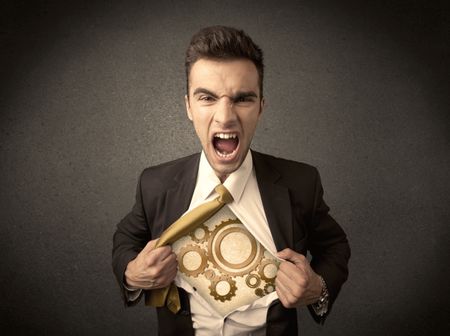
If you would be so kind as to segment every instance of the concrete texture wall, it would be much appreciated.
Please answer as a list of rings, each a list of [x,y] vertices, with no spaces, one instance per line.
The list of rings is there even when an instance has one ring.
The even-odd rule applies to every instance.
[[[142,305],[127,310],[123,307],[110,265],[112,235],[116,223],[131,209],[138,175],[143,168],[198,151],[200,146],[184,111],[184,51],[192,34],[202,27],[216,23],[244,28],[265,51],[266,67],[265,90],[267,107],[255,138],[253,149],[309,163],[319,167],[332,213],[348,233],[353,253],[350,265],[351,274],[324,328],[315,325],[304,308],[299,311],[301,335],[443,335],[449,328],[448,281],[450,198],[449,97],[450,15],[448,5],[434,1],[377,1],[375,5],[362,1],[129,1],[3,1],[0,12],[0,221],[0,334],[5,335],[156,335],[154,310]]]

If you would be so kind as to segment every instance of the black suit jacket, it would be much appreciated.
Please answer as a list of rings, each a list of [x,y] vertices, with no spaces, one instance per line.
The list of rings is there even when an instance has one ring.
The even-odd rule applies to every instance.
[[[304,255],[309,251],[312,257],[311,262],[312,268],[325,279],[330,295],[330,309],[348,275],[347,263],[351,253],[344,231],[328,213],[329,209],[323,199],[323,190],[318,172],[315,168],[306,164],[283,159],[252,151],[253,162],[259,189],[269,226],[276,246],[279,251],[285,248],[290,248]],[[127,305],[136,303],[127,301],[126,291],[123,286],[124,274],[127,265],[143,248],[149,240],[159,237],[164,230],[188,209],[196,183],[200,154],[195,154],[167,163],[145,169],[140,177],[136,195],[136,202],[131,212],[118,224],[113,241],[113,268]],[[175,315],[165,308],[157,308],[160,335],[193,335],[192,323],[190,318],[189,301],[185,292],[181,290],[182,310]],[[297,335],[297,318],[295,309],[285,309],[277,299],[270,308],[267,317],[267,335]],[[320,318],[312,314],[317,322],[323,322],[325,318]]]

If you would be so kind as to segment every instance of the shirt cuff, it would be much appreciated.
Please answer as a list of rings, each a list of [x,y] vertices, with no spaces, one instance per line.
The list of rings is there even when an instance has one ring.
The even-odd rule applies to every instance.
[[[124,283],[123,286],[125,290],[125,294],[127,301],[131,302],[136,301],[140,297],[142,293],[142,289],[136,288],[137,289],[127,287]]]

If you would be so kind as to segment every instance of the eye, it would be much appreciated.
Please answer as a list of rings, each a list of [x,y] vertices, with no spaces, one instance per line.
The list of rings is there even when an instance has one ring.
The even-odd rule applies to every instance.
[[[212,96],[206,95],[201,95],[200,97],[199,95],[199,100],[205,102],[210,102],[214,101],[214,98]]]
[[[245,103],[252,102],[254,101],[254,97],[250,96],[238,96],[240,97],[236,97],[235,102],[236,103]]]

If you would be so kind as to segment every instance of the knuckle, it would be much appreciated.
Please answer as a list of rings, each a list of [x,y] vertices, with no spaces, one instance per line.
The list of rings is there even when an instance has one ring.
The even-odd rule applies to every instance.
[[[299,288],[303,288],[302,289],[307,287],[308,283],[308,281],[303,277],[302,277],[298,280],[297,284]]]
[[[165,255],[169,255],[172,251],[172,248],[169,246],[162,246],[164,247],[160,247],[160,253]]]
[[[157,254],[153,251],[146,256],[145,261],[147,265],[148,266],[152,266],[156,263],[158,259],[157,258]]]
[[[302,288],[298,287],[297,287],[292,291],[291,295],[292,294],[293,299],[298,300],[301,296],[303,292]]]
[[[155,275],[160,274],[163,270],[165,267],[164,268],[164,263],[160,263],[156,264],[153,268],[153,269],[155,273]]]
[[[292,264],[290,262],[286,261],[285,261],[280,264],[279,269],[280,270],[284,272],[288,272],[291,267]]]
[[[148,274],[147,272],[149,278],[153,278],[152,279],[156,277],[157,273],[154,269],[155,268],[151,268],[150,270],[149,268]]]

